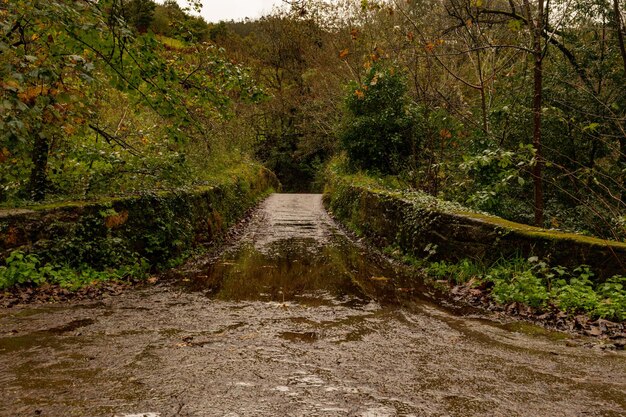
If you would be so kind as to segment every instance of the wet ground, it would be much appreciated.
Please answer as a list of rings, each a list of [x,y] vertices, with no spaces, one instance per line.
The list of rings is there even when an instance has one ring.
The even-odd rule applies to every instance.
[[[502,324],[475,317],[458,316],[431,303],[416,278],[348,239],[323,211],[319,195],[274,195],[268,198],[243,231],[242,238],[214,261],[189,263],[178,280],[95,301],[55,305],[13,307],[0,310],[0,416],[471,416],[626,416],[626,354],[585,347],[585,340],[519,323]]]

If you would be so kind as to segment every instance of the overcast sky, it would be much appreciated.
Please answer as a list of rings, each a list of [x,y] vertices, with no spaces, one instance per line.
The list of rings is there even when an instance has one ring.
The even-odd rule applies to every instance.
[[[202,16],[209,22],[217,22],[221,20],[242,20],[247,17],[252,19],[260,17],[272,11],[272,6],[281,4],[282,0],[202,0],[203,5],[202,12]],[[185,0],[177,0],[182,7],[187,5]]]

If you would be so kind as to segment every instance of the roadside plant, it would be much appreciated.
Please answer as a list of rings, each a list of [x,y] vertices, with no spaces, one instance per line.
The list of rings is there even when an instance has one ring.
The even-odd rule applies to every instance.
[[[4,266],[0,266],[0,289],[6,289],[16,286],[39,286],[45,284],[54,284],[70,290],[76,290],[83,287],[105,281],[119,281],[131,279],[142,279],[147,277],[149,266],[146,260],[140,259],[134,263],[122,266],[116,269],[110,269],[99,271],[87,265],[82,265],[76,269],[66,265],[57,265],[49,263],[43,263],[37,255],[27,254],[22,251],[15,250],[6,258]]]

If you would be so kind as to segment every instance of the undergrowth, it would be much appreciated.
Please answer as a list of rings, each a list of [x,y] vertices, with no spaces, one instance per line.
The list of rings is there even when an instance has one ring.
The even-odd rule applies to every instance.
[[[38,256],[33,254],[27,254],[21,251],[13,251],[5,261],[5,266],[0,266],[0,289],[7,289],[15,286],[30,287],[39,286],[45,284],[53,284],[71,290],[77,290],[83,287],[107,281],[121,281],[133,279],[143,279],[147,277],[149,266],[147,260],[141,259],[134,263],[114,269],[99,271],[87,265],[83,265],[78,268],[73,268],[67,265],[43,264]]]
[[[592,317],[618,321],[626,321],[626,277],[616,275],[602,283],[593,283],[594,272],[586,265],[571,269],[558,266],[551,266],[535,257],[526,259],[520,258],[509,260],[501,260],[490,266],[485,266],[469,260],[464,260],[457,263],[441,262],[433,262],[426,265],[425,269],[429,276],[435,279],[446,279],[455,284],[462,284],[489,289],[491,297],[497,302],[504,305],[516,302],[542,310],[556,308],[570,314],[585,313]]]

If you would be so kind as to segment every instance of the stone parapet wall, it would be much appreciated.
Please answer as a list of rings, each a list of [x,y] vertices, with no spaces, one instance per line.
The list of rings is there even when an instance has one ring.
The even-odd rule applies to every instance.
[[[117,267],[143,258],[154,266],[166,266],[168,261],[179,257],[199,243],[219,241],[228,227],[240,219],[245,212],[263,197],[281,186],[274,174],[258,165],[249,164],[218,185],[175,192],[147,193],[143,195],[92,202],[80,202],[64,203],[51,207],[0,211],[0,257],[4,258],[14,250],[37,254],[43,261],[74,266],[87,265],[96,268]]]
[[[470,259],[489,264],[504,258],[537,256],[551,265],[558,265],[572,268],[588,264],[596,274],[596,279],[600,281],[617,274],[626,276],[626,244],[574,234],[542,229],[512,222],[493,216],[472,212],[452,204],[418,193],[402,193],[354,183],[346,176],[330,172],[326,186],[324,200],[327,207],[338,219],[353,229],[370,238],[381,247],[396,246],[406,253],[419,258],[427,256],[433,260],[458,261],[462,259]]]

